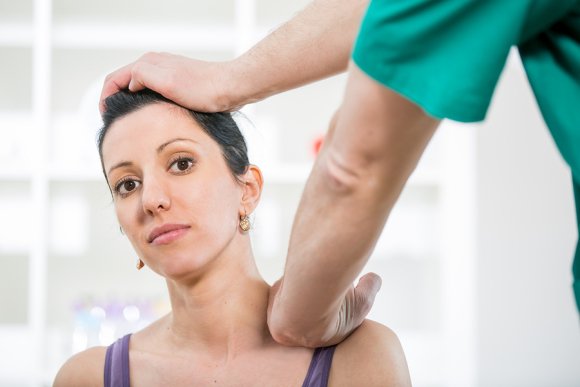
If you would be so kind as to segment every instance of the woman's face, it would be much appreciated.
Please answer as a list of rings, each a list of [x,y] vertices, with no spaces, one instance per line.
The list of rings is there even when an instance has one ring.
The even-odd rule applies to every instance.
[[[192,275],[209,263],[219,261],[219,257],[228,256],[241,238],[238,228],[239,216],[244,213],[242,198],[244,194],[243,187],[233,176],[226,164],[219,145],[181,108],[165,103],[157,103],[146,106],[119,119],[111,125],[102,145],[103,162],[109,184],[113,193],[116,213],[121,226],[141,259],[152,269],[167,278],[177,279]]]

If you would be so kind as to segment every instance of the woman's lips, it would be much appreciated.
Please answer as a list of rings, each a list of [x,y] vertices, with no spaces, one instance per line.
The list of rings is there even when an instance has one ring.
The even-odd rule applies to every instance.
[[[191,228],[187,225],[171,224],[167,224],[156,228],[149,234],[148,242],[154,245],[161,245],[168,244],[178,239],[188,232],[187,231]]]

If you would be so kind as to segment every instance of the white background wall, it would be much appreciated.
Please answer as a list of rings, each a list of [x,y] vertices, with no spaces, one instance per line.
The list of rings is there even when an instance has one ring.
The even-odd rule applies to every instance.
[[[569,170],[560,156],[540,114],[518,59],[512,58],[502,76],[486,121],[477,128],[477,229],[477,347],[478,385],[482,387],[511,386],[580,386],[580,327],[571,287],[571,266],[577,235],[575,221],[575,210]]]

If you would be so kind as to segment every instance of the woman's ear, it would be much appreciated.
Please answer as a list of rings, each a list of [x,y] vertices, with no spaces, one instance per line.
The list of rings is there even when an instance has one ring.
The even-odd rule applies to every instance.
[[[263,177],[260,169],[254,165],[249,165],[247,170],[241,178],[243,186],[243,193],[240,211],[240,216],[248,215],[254,211],[259,202],[262,190],[263,182]]]

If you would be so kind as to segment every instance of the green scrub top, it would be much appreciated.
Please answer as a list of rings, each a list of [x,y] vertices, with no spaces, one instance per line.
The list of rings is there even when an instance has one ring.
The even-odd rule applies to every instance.
[[[571,169],[578,225],[580,225],[580,0],[372,0],[362,23],[353,53],[353,59],[359,68],[372,78],[422,107],[431,116],[465,122],[480,121],[484,119],[494,90],[510,49],[514,45],[518,47],[526,73],[545,121],[563,157]],[[574,285],[577,307],[580,312],[580,243],[576,250],[573,267]]]

